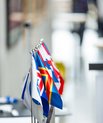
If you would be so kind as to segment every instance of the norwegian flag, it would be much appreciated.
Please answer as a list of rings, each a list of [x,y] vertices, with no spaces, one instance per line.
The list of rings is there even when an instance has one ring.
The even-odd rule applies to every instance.
[[[42,42],[41,46],[38,51],[37,51],[43,62],[45,66],[48,70],[49,73],[53,79],[53,81],[54,81],[60,95],[61,94],[63,93],[64,84],[64,80],[61,75],[59,71],[56,67],[52,59],[49,51],[44,42]]]

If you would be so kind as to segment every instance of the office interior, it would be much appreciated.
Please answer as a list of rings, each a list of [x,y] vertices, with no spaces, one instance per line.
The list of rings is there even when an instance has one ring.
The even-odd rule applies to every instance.
[[[39,42],[41,38],[43,38],[52,56],[53,60],[62,74],[65,80],[64,87],[64,91],[62,96],[63,104],[63,110],[55,109],[55,123],[103,123],[103,96],[102,92],[103,82],[103,74],[102,70],[89,70],[89,64],[96,63],[103,63],[103,4],[102,0],[42,0],[0,0],[0,123],[15,122],[31,122],[31,114],[23,105],[21,100],[21,96],[24,78],[28,71],[31,63],[31,57],[30,52]],[[11,104],[6,101],[7,97],[12,100],[12,101],[16,99],[16,104],[15,101]]]

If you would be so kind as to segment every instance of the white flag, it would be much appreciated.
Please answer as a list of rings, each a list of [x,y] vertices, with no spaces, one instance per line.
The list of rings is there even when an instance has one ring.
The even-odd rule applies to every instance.
[[[31,67],[29,72],[25,79],[24,84],[24,86],[22,94],[22,98],[23,102],[27,108],[31,111],[33,112],[30,112],[34,114],[32,115],[40,122],[42,122],[43,118],[43,112],[41,100],[38,90],[38,86],[37,88],[38,82],[37,84],[38,80],[36,71],[36,67],[35,62],[33,56],[32,57],[32,67]]]
[[[42,105],[40,94],[39,90],[38,89],[38,80],[39,82],[37,74],[36,64],[33,56],[32,57],[32,72],[31,70],[32,74],[32,78],[31,76],[32,80],[32,84],[31,82],[32,86],[31,85],[32,89],[32,97],[34,102],[38,104]],[[33,55],[34,55],[34,54],[33,53]]]

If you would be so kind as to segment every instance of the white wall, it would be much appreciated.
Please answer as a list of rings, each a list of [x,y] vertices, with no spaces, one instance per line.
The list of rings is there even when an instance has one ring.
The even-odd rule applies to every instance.
[[[5,39],[6,41],[5,32],[5,25],[6,27],[5,23],[6,17],[5,19],[5,14],[3,14],[3,11],[5,13],[5,6],[4,8],[5,4],[5,1],[4,0],[0,0],[0,20],[1,18],[0,25],[0,91],[1,93],[1,88],[2,74],[1,76],[2,72],[2,63],[3,55],[5,51]]]
[[[30,56],[29,52],[32,46],[32,49],[34,46],[41,37],[45,39],[47,41],[45,41],[49,48],[51,48],[50,37],[50,33],[51,33],[49,21],[50,20],[46,19],[37,26],[32,30],[32,38],[30,38],[31,36],[27,31],[26,35],[25,40],[23,43],[23,39],[21,36],[20,38],[16,45],[14,46],[9,50],[6,47],[6,17],[5,4],[5,0],[0,0],[0,95],[3,96],[9,95],[11,96],[15,96],[20,98],[21,97],[21,93],[22,89],[23,79],[29,68],[30,64]],[[32,43],[30,43],[29,39],[32,40]],[[29,37],[26,36],[30,35],[29,36]]]

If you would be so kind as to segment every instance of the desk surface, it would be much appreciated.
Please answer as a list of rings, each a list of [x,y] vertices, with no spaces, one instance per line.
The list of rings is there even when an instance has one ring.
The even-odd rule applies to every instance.
[[[0,118],[0,123],[31,123],[31,117],[16,117],[14,118]]]

